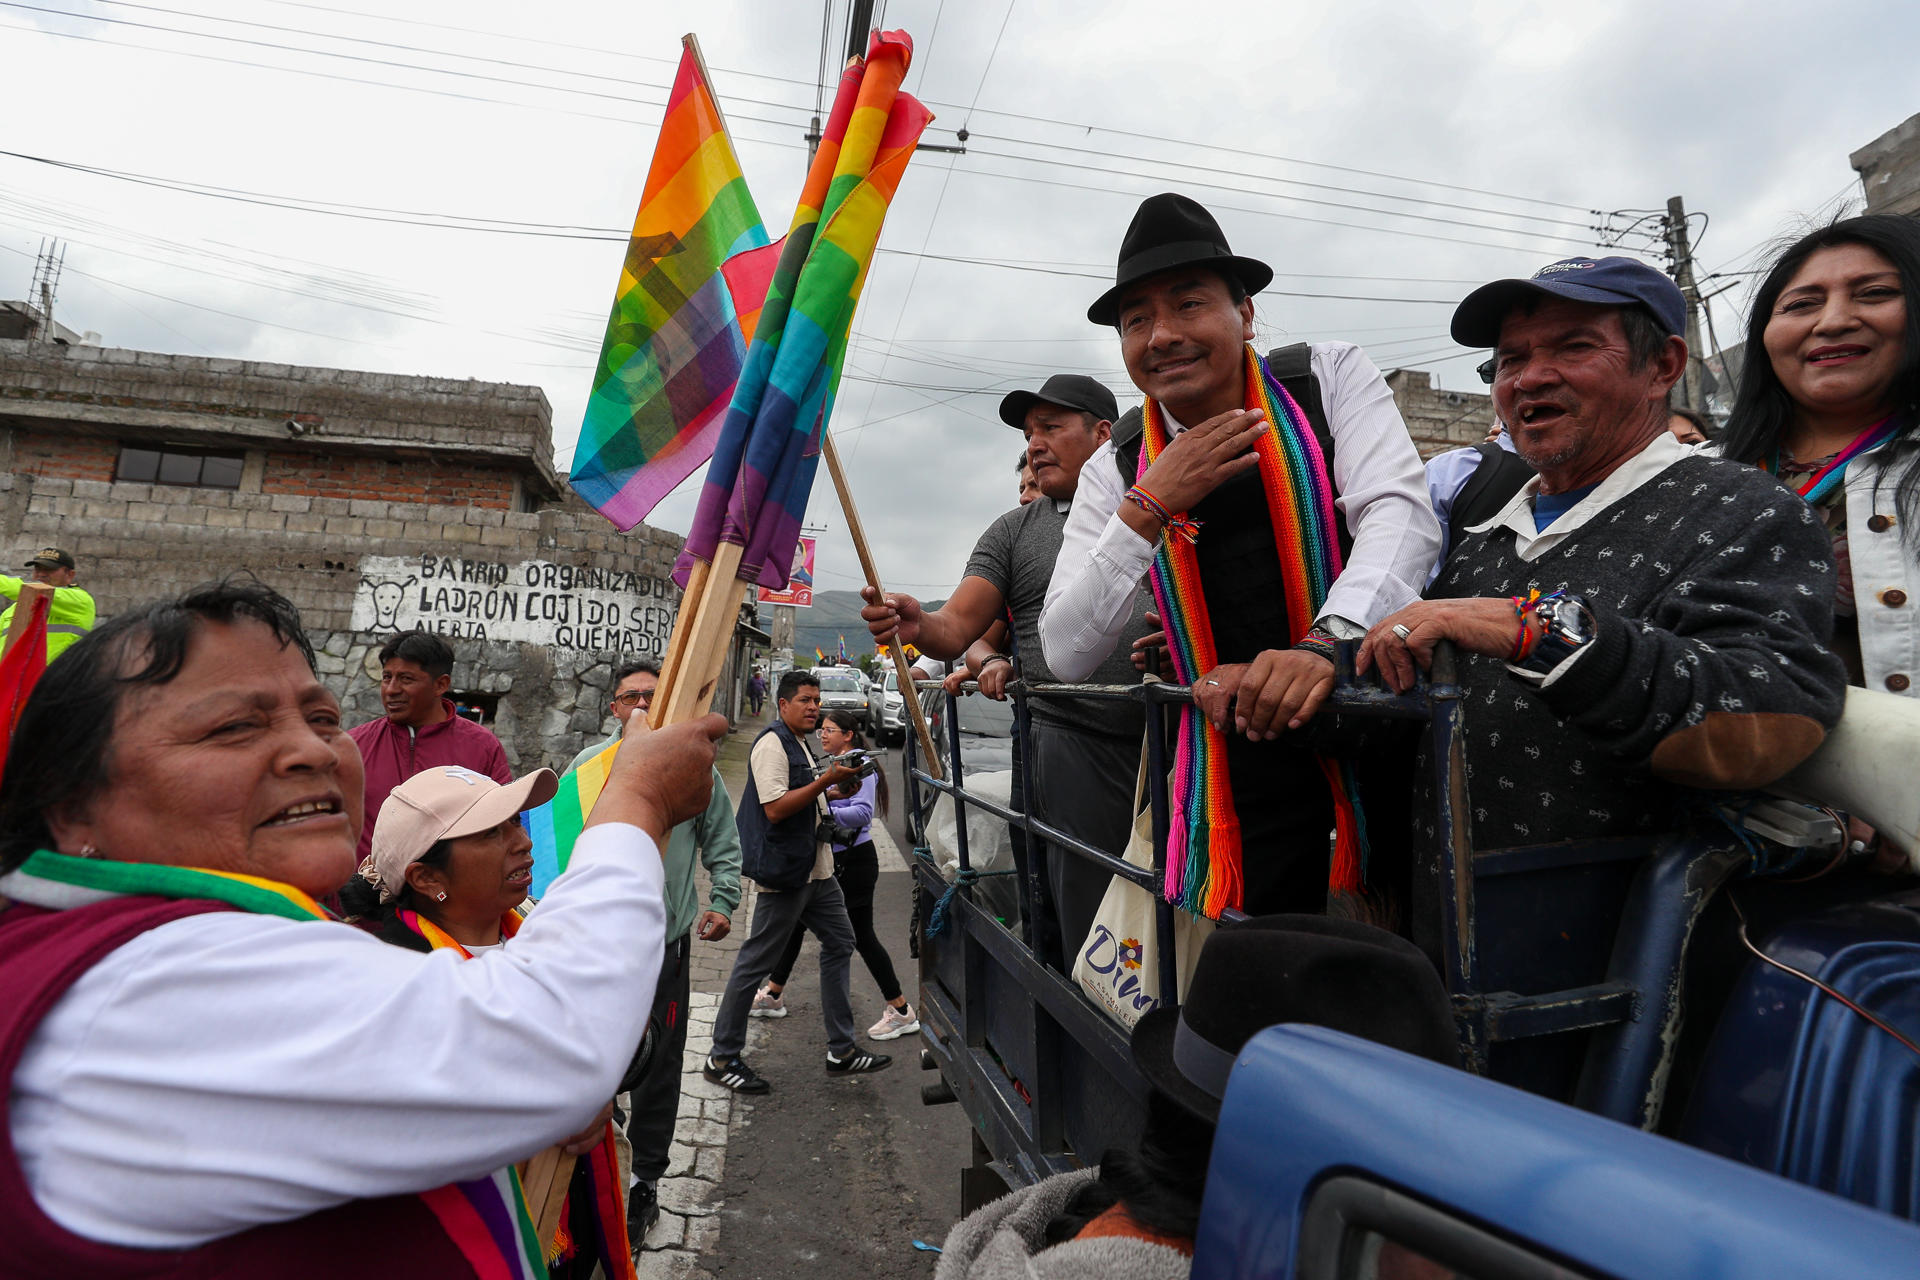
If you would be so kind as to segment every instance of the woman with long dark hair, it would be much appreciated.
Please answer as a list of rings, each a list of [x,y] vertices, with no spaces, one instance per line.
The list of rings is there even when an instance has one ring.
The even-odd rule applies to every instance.
[[[919,1018],[905,998],[888,951],[874,932],[873,901],[879,873],[877,851],[870,837],[875,816],[885,817],[890,803],[885,769],[876,769],[854,784],[827,794],[834,822],[846,835],[832,842],[835,877],[840,881],[858,951],[887,1003],[879,1019],[866,1033],[873,1040],[892,1040],[919,1030]],[[780,962],[755,998],[749,1016],[784,1018],[786,1011],[781,994],[801,951],[805,930],[797,927]],[[817,733],[828,756],[838,756],[853,750],[869,751],[858,720],[850,711],[835,709],[824,712]]]
[[[1765,467],[1808,501],[1830,532],[1837,566],[1834,645],[1856,685],[1920,697],[1920,566],[1920,327],[1920,312],[1909,301],[1920,295],[1920,221],[1905,216],[1869,215],[1839,221],[1802,237],[1781,253],[1755,294],[1747,331],[1746,358],[1734,410],[1719,443],[1726,457]]]

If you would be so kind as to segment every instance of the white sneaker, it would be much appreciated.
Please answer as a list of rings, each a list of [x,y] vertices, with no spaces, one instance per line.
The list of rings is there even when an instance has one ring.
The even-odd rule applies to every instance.
[[[756,994],[749,1010],[749,1016],[759,1018],[784,1018],[789,1013],[784,1005],[782,996],[770,994],[767,987],[763,986]]]
[[[920,1030],[920,1023],[911,1005],[902,1010],[890,1005],[884,1007],[881,1019],[868,1029],[867,1034],[873,1040],[891,1040]]]

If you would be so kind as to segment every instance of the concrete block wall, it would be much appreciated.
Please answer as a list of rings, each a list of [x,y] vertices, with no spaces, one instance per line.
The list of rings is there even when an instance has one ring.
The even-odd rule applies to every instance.
[[[491,455],[543,477],[547,496],[558,495],[552,464],[550,407],[539,387],[179,355],[122,349],[0,341],[0,415],[16,419],[16,426],[56,422],[88,430],[149,432],[176,439],[204,436],[287,444],[301,439],[348,447],[438,449],[469,456]]]
[[[1436,454],[1482,441],[1495,418],[1491,396],[1483,393],[1448,391],[1434,387],[1430,372],[1395,368],[1385,375],[1397,407],[1423,461]]]
[[[667,579],[683,539],[665,531],[642,528],[623,535],[592,510],[563,507],[527,514],[478,506],[343,499],[81,480],[0,472],[0,571],[15,573],[28,555],[49,543],[71,550],[103,619],[136,603],[172,595],[234,571],[248,570],[292,599],[323,658],[322,672],[347,704],[350,724],[379,715],[377,650],[389,636],[351,630],[364,556],[449,556],[510,562],[545,560]],[[455,690],[498,695],[500,720],[494,726],[516,771],[565,765],[580,748],[612,731],[606,709],[613,665],[631,654],[450,638],[456,653]]]
[[[260,487],[265,493],[451,505],[469,505],[504,511],[513,507],[517,489],[513,472],[504,468],[486,468],[431,459],[400,459],[358,454],[278,451],[265,455]]]

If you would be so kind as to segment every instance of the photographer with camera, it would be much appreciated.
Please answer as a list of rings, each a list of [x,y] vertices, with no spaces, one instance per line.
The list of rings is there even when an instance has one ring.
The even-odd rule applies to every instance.
[[[892,1059],[857,1049],[850,1001],[849,964],[856,942],[839,882],[834,877],[830,844],[836,830],[825,798],[829,789],[859,780],[859,769],[831,761],[821,769],[805,739],[820,720],[820,687],[813,673],[799,669],[783,675],[777,690],[777,717],[750,749],[748,777],[736,818],[741,841],[743,873],[760,886],[749,936],[739,950],[716,1019],[712,1050],[702,1075],[738,1094],[766,1094],[772,1089],[742,1058],[750,1005],[798,926],[810,929],[821,941],[822,1002],[827,1034],[826,1072],[843,1075],[881,1070]]]
[[[887,950],[874,932],[873,901],[879,874],[878,855],[870,835],[876,813],[884,819],[889,807],[888,782],[879,762],[871,756],[854,714],[837,708],[824,712],[817,736],[832,761],[857,768],[857,782],[845,783],[828,791],[828,803],[837,830],[831,841],[835,878],[840,882],[858,951],[887,1003],[879,1020],[866,1031],[871,1040],[892,1040],[919,1030],[919,1019],[905,998]],[[801,951],[805,928],[796,928],[780,961],[754,1002],[749,1016],[775,1018],[786,1016],[781,994]]]

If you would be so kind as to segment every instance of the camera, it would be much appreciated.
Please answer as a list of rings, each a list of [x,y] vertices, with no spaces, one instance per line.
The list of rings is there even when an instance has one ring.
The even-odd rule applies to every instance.
[[[828,769],[836,766],[854,770],[856,774],[856,779],[862,779],[878,772],[879,762],[866,751],[855,749],[838,756],[828,757],[821,763],[819,772],[823,773]]]

